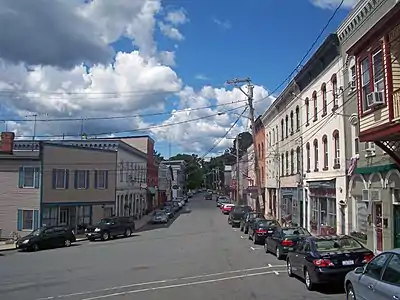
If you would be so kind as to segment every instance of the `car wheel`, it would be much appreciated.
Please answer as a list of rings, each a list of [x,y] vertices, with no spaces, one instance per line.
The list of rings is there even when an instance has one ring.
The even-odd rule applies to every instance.
[[[313,284],[308,270],[306,268],[304,271],[304,277],[306,288],[310,291],[312,291],[314,287],[314,284]]]
[[[248,230],[249,231],[246,227],[244,230],[245,235],[246,234],[248,234]]]
[[[66,247],[70,247],[72,243],[71,242],[69,239],[66,239],[64,242],[64,246]]]
[[[292,266],[290,261],[288,258],[287,263],[287,273],[289,277],[293,277]]]
[[[31,250],[35,252],[40,250],[38,244],[33,244],[31,249],[33,249]]]
[[[356,298],[355,294],[354,289],[351,283],[348,283],[346,286],[346,299],[349,300],[356,300]]]
[[[129,228],[125,229],[124,235],[125,237],[129,237],[131,234],[131,230],[132,229]]]
[[[279,261],[280,260],[282,259],[282,255],[280,251],[280,249],[281,248],[277,247],[275,253],[276,253],[276,257]]]
[[[104,241],[106,241],[110,239],[110,234],[108,232],[104,232],[102,235],[101,239]]]

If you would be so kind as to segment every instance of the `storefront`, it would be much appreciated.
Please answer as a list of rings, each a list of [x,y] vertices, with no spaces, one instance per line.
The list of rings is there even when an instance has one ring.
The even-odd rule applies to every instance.
[[[307,212],[309,223],[308,229],[314,234],[321,235],[329,235],[336,234],[337,230],[337,214],[336,191],[336,179],[321,181],[307,181],[308,189],[308,203]]]
[[[349,210],[351,214],[351,221],[350,235],[354,236],[367,245],[367,247],[378,253],[385,250],[400,247],[400,173],[395,164],[389,164],[378,166],[356,168],[350,179],[349,188]]]
[[[282,222],[287,224],[290,223],[300,225],[302,224],[302,217],[303,213],[301,207],[302,209],[302,189],[295,187],[282,187],[281,190],[281,216]]]

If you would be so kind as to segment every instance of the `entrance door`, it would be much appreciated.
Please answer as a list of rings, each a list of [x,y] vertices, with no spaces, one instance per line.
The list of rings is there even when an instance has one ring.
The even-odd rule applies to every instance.
[[[68,225],[69,215],[69,210],[67,209],[62,209],[61,207],[60,211],[59,220],[59,224],[62,225]]]
[[[400,205],[394,205],[393,208],[394,228],[394,248],[400,248]]]
[[[376,241],[376,250],[379,251],[383,251],[383,241],[382,222],[382,204],[380,203],[374,203],[373,206],[373,220],[375,229]]]

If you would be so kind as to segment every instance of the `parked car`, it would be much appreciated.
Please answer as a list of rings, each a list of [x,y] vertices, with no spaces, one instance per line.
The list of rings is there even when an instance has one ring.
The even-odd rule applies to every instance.
[[[88,240],[93,241],[97,239],[101,239],[103,241],[109,240],[110,238],[114,238],[122,235],[126,237],[130,236],[135,230],[135,225],[133,217],[111,217],[109,218],[105,218],[101,220],[94,226],[89,227],[85,230],[86,236]]]
[[[256,219],[256,221],[249,226],[249,231],[248,233],[249,239],[253,240],[254,244],[258,244],[260,243],[264,244],[265,240],[266,237],[272,235],[275,231],[276,229],[280,227],[280,225],[276,220]]]
[[[400,249],[395,249],[383,252],[367,263],[365,267],[358,267],[354,270],[347,273],[345,277],[344,283],[347,299],[384,300],[395,300],[400,299]]]
[[[304,279],[307,290],[313,290],[317,284],[327,284],[342,283],[347,273],[353,270],[357,267],[362,267],[371,260],[374,256],[373,252],[366,248],[360,243],[352,237],[344,235],[345,236],[310,236],[300,240],[294,248],[293,251],[289,251],[287,257],[287,272],[289,276],[295,275]]]
[[[294,249],[294,247],[299,240],[305,237],[311,236],[311,234],[305,229],[301,227],[287,227],[283,228],[277,228],[274,233],[266,238],[264,246],[266,253],[271,252],[276,255],[277,259],[281,259],[286,256],[288,252]]]
[[[251,212],[247,212],[240,222],[240,230],[247,234],[252,223],[256,221],[256,219],[265,219],[264,215],[263,213]]]
[[[158,210],[153,213],[153,214],[151,222],[154,224],[160,224],[160,223],[164,224],[168,223],[169,219],[167,213],[165,211],[161,210]]]
[[[221,212],[226,215],[227,215],[231,212],[235,205],[233,204],[223,204],[225,205],[221,206]]]
[[[246,213],[252,210],[252,209],[250,206],[242,205],[239,206],[235,206],[234,208],[230,213],[228,219],[228,223],[232,225],[232,227],[240,227],[240,223],[242,218],[244,217]]]
[[[72,243],[76,242],[76,239],[72,229],[67,226],[51,226],[47,227],[42,227],[33,231],[29,234],[17,240],[16,244],[16,248],[21,250],[36,251],[43,249],[53,248],[62,246],[69,247]]]
[[[207,193],[205,196],[205,200],[212,200],[212,197],[213,199],[212,193]]]
[[[167,215],[167,216],[169,219],[173,219],[174,217],[174,212],[173,207],[169,206],[164,206],[163,209]]]
[[[188,192],[187,195],[188,198],[192,198],[193,197],[193,193],[192,192]]]
[[[223,197],[220,197],[217,201],[217,202],[216,206],[218,207],[222,207],[220,206],[224,204],[229,204],[232,202],[228,199],[230,198]]]

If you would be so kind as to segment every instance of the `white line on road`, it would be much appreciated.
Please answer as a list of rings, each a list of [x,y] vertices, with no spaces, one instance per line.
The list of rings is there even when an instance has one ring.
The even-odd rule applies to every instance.
[[[114,297],[131,294],[152,291],[167,289],[182,287],[198,285],[203,284],[212,283],[230,280],[244,278],[249,277],[260,276],[270,274],[274,274],[280,275],[275,271],[265,271],[267,272],[262,272],[249,274],[239,275],[221,278],[215,279],[206,280],[179,284],[163,286],[154,287],[128,291],[115,293],[87,298],[81,300],[94,300]]]
[[[241,239],[245,239],[245,237],[241,235],[241,237],[240,235]]]
[[[79,296],[97,293],[110,291],[129,288],[166,283],[170,283],[178,281],[184,281],[218,276],[238,273],[264,270],[270,268],[275,268],[286,267],[286,265],[270,265],[268,266],[260,267],[237,270],[234,270],[216,273],[206,274],[187,277],[175,278],[155,281],[134,283],[127,285],[117,286],[101,289],[80,292],[61,295],[46,297],[42,298],[38,298],[35,300],[51,300]]]
[[[268,264],[268,267],[272,267],[272,265],[270,264]]]
[[[275,271],[272,271],[277,275],[279,275],[279,272]]]
[[[250,249],[254,251],[256,250],[260,250],[264,248],[258,247],[252,247],[251,245]]]

